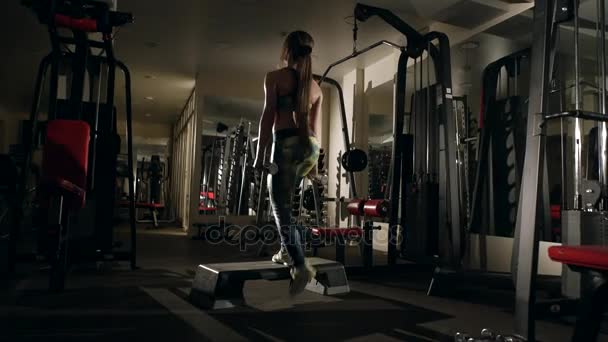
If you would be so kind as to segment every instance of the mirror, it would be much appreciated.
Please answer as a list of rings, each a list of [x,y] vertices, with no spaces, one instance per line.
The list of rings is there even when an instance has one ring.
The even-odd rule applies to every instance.
[[[204,101],[204,128],[201,148],[202,148],[200,187],[200,195],[199,214],[204,215],[229,216],[255,216],[258,210],[258,202],[257,197],[259,182],[254,175],[252,167],[256,152],[258,123],[259,117],[263,109],[263,102],[240,98],[230,98],[207,96]]]
[[[367,89],[365,95],[369,115],[368,126],[369,143],[368,160],[368,192],[369,198],[376,199],[381,199],[386,198],[386,189],[388,185],[391,157],[393,126],[393,104],[394,100],[393,87],[392,81],[380,85],[376,87]]]

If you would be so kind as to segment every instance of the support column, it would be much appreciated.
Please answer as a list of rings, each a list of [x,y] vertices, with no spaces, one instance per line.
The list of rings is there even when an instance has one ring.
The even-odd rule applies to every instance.
[[[365,93],[365,69],[356,69],[356,82],[354,90],[352,121],[353,125],[352,134],[352,139],[353,145],[369,154],[369,114],[366,108]],[[359,198],[367,198],[369,191],[368,169],[367,168],[361,172],[355,174],[356,185]]]

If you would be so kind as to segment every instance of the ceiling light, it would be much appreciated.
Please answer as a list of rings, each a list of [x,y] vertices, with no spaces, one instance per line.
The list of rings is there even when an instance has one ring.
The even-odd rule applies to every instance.
[[[149,113],[146,113],[145,116],[146,117],[150,117],[153,116]]]
[[[479,42],[471,41],[467,42],[466,42],[461,45],[461,48],[467,50],[475,49],[479,48],[480,45]]]
[[[144,78],[149,79],[156,79],[156,77],[152,75],[145,75]]]
[[[151,96],[147,96],[146,98],[145,96],[145,100],[149,101],[153,101],[154,99],[155,98]]]

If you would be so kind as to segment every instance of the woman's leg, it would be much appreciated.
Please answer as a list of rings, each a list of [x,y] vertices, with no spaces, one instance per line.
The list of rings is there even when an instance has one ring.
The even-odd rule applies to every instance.
[[[297,158],[297,140],[291,138],[276,142],[273,148],[273,162],[277,165],[278,169],[277,174],[268,176],[268,185],[273,214],[280,234],[281,242],[281,248],[287,251],[293,262],[293,266],[297,267],[305,263],[305,258],[304,251],[302,247],[303,242],[299,232],[297,222],[294,221],[292,215],[294,191],[297,183],[297,173],[298,169]]]

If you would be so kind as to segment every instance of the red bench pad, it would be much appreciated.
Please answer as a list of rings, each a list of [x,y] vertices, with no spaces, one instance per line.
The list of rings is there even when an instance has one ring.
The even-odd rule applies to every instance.
[[[608,271],[608,246],[554,246],[549,248],[549,257],[553,260],[567,265],[576,266],[589,269],[603,271]]]
[[[86,122],[77,120],[52,120],[47,124],[45,145],[43,151],[42,174],[42,183],[48,187],[47,190],[54,192],[52,188],[54,186],[56,191],[64,192],[68,196],[66,205],[76,208],[83,206],[85,201],[85,190],[87,186],[87,176],[88,158],[90,135],[90,130],[89,126]]]

